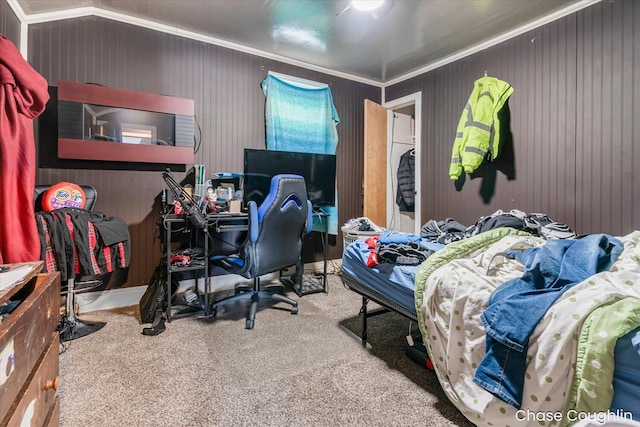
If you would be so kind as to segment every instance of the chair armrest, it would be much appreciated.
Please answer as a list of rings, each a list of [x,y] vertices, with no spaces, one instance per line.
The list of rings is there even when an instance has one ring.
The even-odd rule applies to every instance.
[[[249,233],[250,241],[255,242],[257,241],[258,236],[259,222],[257,205],[255,201],[250,201],[248,204],[248,211],[249,219],[248,217]]]
[[[308,208],[307,217],[306,232],[307,234],[311,233],[313,226],[313,213],[312,204],[310,200],[307,200],[307,210]]]

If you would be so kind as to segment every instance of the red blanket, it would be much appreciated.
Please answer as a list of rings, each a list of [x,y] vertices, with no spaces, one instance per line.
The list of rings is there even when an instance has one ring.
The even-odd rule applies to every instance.
[[[40,260],[40,244],[35,220],[33,199],[35,184],[36,159],[33,131],[33,119],[42,113],[49,98],[47,81],[30,66],[17,49],[13,43],[0,34],[0,264]]]

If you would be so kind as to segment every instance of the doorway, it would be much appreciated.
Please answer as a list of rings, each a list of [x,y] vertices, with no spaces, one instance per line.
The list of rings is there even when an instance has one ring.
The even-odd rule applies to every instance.
[[[421,116],[421,91],[380,105],[365,99],[365,178],[363,183],[364,203],[364,214],[377,224],[393,230],[419,234],[422,225],[421,218]],[[396,202],[398,193],[398,168],[403,155],[413,157],[414,167],[414,202],[412,212]],[[384,175],[378,171],[385,171]]]

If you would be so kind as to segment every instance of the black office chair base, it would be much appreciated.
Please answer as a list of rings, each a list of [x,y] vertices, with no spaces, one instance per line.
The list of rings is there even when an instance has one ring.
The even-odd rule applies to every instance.
[[[278,302],[283,302],[293,306],[290,310],[291,314],[298,314],[298,302],[292,299],[280,294],[263,291],[253,291],[239,293],[220,300],[211,305],[210,313],[214,316],[216,316],[218,307],[223,306],[238,301],[251,300],[251,304],[249,308],[249,313],[246,320],[245,329],[253,329],[258,305],[261,300],[272,300]]]
[[[83,316],[82,318],[76,317],[67,321],[65,327],[60,332],[60,341],[65,342],[81,338],[89,335],[102,329],[107,324],[106,319],[98,316]]]

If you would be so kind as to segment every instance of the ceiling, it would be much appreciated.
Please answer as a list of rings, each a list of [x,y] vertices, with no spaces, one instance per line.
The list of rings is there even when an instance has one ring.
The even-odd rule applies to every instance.
[[[349,0],[21,0],[8,0],[22,10],[17,12],[24,22],[31,23],[76,16],[98,15],[169,31],[268,57],[370,83],[383,85],[398,81],[442,64],[451,58],[460,57],[525,30],[560,17],[599,0],[386,0],[386,5],[375,12],[361,12],[351,7]]]

